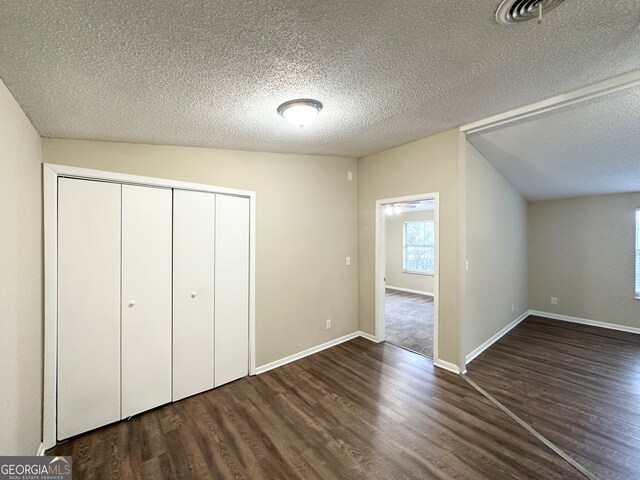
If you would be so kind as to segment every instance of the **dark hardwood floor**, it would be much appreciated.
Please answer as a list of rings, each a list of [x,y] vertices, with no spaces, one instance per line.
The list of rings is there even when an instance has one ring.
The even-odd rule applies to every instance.
[[[52,449],[48,454],[73,455],[75,479],[96,478],[146,478],[215,479],[230,478],[271,479],[423,479],[430,478],[453,479],[580,479],[585,478],[478,393],[459,376],[435,369],[430,359],[387,344],[377,345],[359,338],[261,375],[244,379],[75,438]]]
[[[468,375],[504,405],[567,453],[600,479],[640,479],[640,335],[632,334],[535,317],[530,317],[468,365]]]

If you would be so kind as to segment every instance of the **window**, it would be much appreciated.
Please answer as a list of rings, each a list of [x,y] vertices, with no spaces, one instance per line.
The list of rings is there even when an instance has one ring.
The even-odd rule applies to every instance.
[[[640,209],[636,209],[636,234],[635,257],[635,297],[640,299]]]
[[[403,271],[412,273],[429,274],[434,274],[435,268],[435,230],[434,221],[418,220],[420,221],[408,221],[404,222],[403,231]]]

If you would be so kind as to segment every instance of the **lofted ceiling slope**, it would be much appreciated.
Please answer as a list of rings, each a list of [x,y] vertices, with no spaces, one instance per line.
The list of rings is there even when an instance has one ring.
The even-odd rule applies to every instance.
[[[640,87],[637,86],[549,112],[468,136],[470,142],[527,200],[538,200],[640,191]]]
[[[182,2],[139,0],[105,0],[69,1],[10,0],[2,2],[0,21],[0,75],[43,136],[285,152],[361,156],[376,152],[633,70],[640,69],[640,0],[614,1],[568,0],[550,13],[542,24],[498,25],[493,18],[499,0],[452,1],[448,0],[391,2],[355,0],[300,1],[284,0],[262,2],[191,0]],[[288,99],[310,96],[323,102],[324,108],[310,128],[299,132],[275,113],[278,105]]]

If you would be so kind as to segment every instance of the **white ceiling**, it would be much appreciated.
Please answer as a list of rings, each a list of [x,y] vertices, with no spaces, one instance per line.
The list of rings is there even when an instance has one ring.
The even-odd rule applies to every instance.
[[[634,87],[480,133],[469,135],[468,139],[474,146],[513,186],[529,200],[533,200],[640,191],[640,87]]]
[[[261,2],[194,0],[179,2],[128,0],[100,0],[43,2],[39,0],[10,0],[3,2],[0,18],[0,75],[43,136],[216,147],[269,151],[362,156],[640,68],[639,0],[568,0],[550,13],[540,27],[534,22],[511,26],[498,26],[493,17],[499,0],[315,1],[287,0]],[[306,131],[298,131],[275,113],[279,103],[299,96],[320,99],[326,107]]]
[[[435,205],[433,199],[429,199],[425,200],[422,200],[415,202],[400,203],[400,207],[403,213],[407,213],[423,211],[429,211],[434,210]]]
[[[398,206],[401,210],[402,213],[409,213],[423,211],[432,211],[435,207],[435,203],[433,199],[426,199],[417,201],[403,202],[386,204],[384,205]]]

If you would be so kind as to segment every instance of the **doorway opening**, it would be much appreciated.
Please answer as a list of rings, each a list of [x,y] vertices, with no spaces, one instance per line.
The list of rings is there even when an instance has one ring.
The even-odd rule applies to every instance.
[[[437,192],[406,197],[382,199],[376,202],[376,340],[387,342],[433,359],[437,359],[438,291],[439,268],[438,255],[439,209]]]

